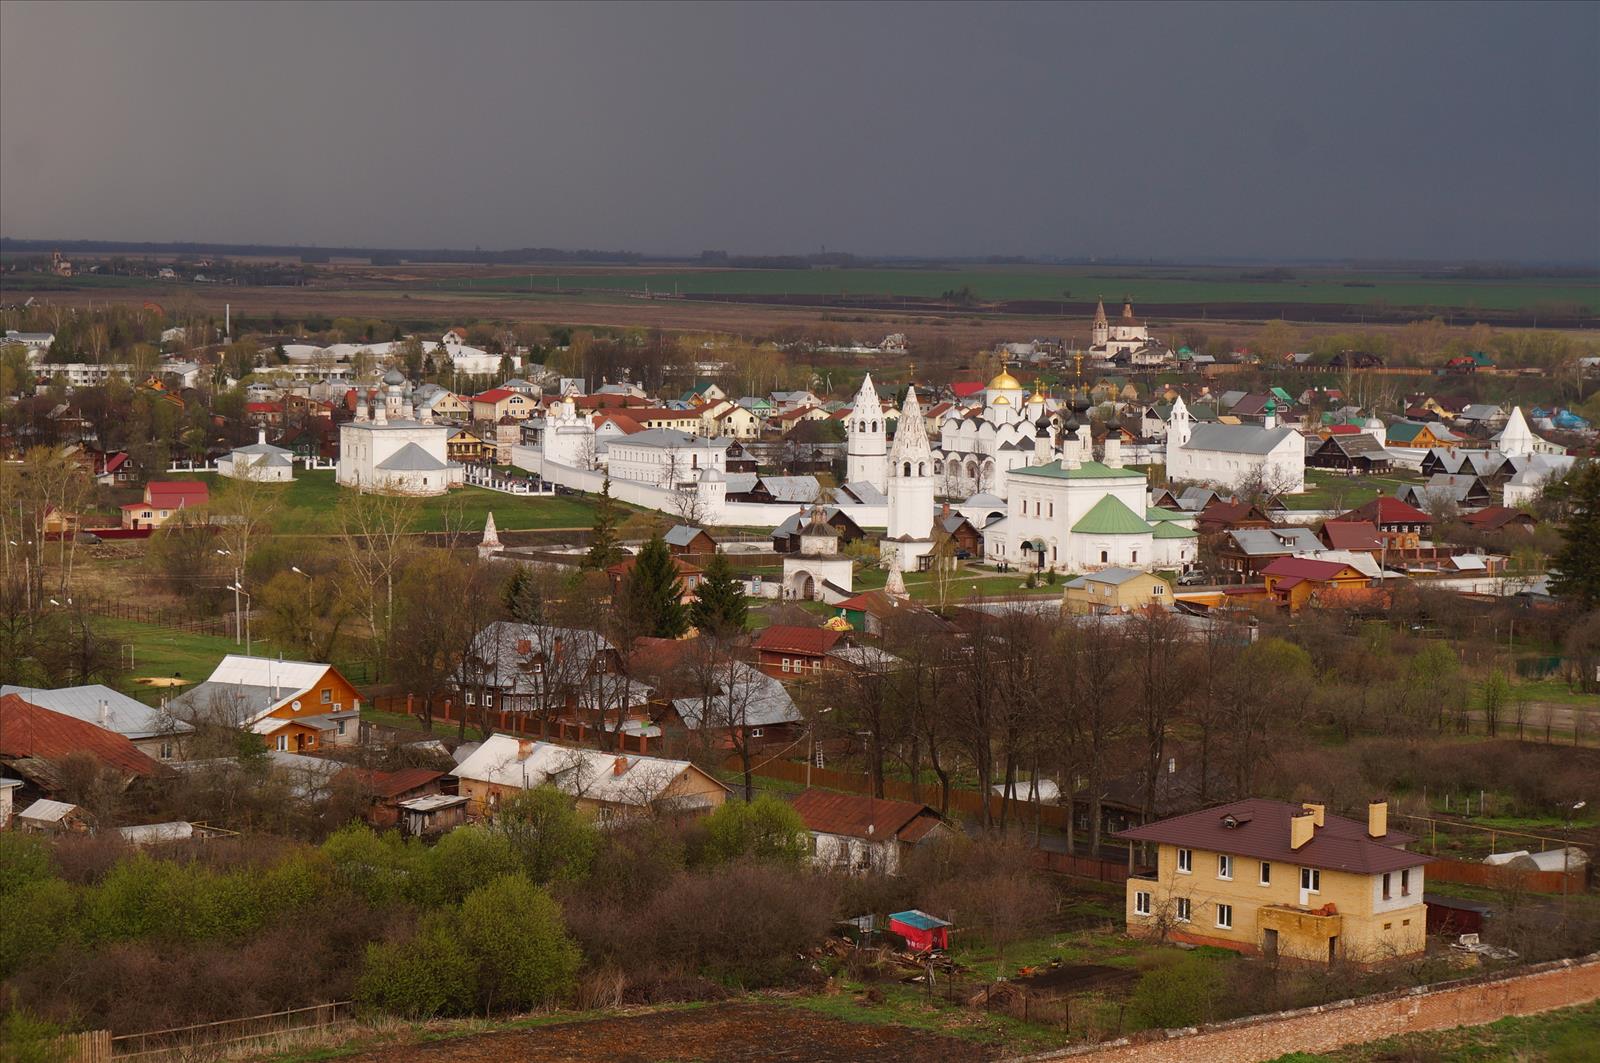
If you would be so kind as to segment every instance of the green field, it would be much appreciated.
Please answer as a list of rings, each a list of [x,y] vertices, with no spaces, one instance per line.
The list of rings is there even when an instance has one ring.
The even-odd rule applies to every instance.
[[[138,683],[140,677],[180,677],[190,684],[204,681],[227,653],[244,652],[244,645],[236,645],[231,636],[193,634],[173,628],[124,620],[101,618],[93,623],[97,631],[123,645],[125,655],[131,646],[133,665],[119,686],[129,695],[151,704],[155,704],[163,693],[179,693],[183,688],[157,688]],[[257,654],[274,654],[278,648],[260,639],[254,639],[251,648]]]
[[[588,500],[567,496],[531,498],[514,496],[469,486],[455,489],[449,495],[419,499],[419,517],[412,531],[435,532],[446,530],[447,521],[458,522],[474,535],[482,528],[488,513],[493,512],[500,531],[588,528],[593,524],[593,506]],[[289,486],[268,488],[281,494],[282,502],[270,521],[275,535],[328,535],[338,533],[337,501],[348,492],[335,484],[332,470],[299,472]],[[219,479],[213,474],[177,473],[171,478],[207,480],[216,491]]]
[[[1297,303],[1520,310],[1582,306],[1593,312],[1600,306],[1600,281],[1562,279],[1496,280],[1445,280],[1412,274],[1358,274],[1299,270],[1293,280],[1244,280],[1238,270],[1205,269],[1116,271],[1060,267],[996,267],[963,269],[727,269],[551,273],[428,281],[423,287],[434,290],[527,292],[531,289],[594,290],[690,294],[914,297],[937,298],[947,292],[968,289],[980,300],[1087,301],[1101,295],[1114,302],[1127,295],[1135,301],[1160,304]]]
[[[1294,1053],[1280,1057],[1275,1063],[1375,1063],[1404,1060],[1427,1061],[1431,1063],[1488,1063],[1492,1061],[1519,1061],[1549,1063],[1574,1063],[1596,1059],[1600,1052],[1600,1004],[1593,1003],[1532,1016],[1507,1018],[1491,1024],[1396,1037],[1341,1049],[1327,1054]]]

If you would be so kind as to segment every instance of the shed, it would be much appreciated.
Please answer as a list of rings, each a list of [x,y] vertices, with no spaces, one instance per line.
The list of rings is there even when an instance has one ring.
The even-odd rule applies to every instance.
[[[398,806],[401,830],[408,836],[421,837],[450,830],[465,823],[469,798],[463,795],[431,794],[399,802]]]
[[[41,798],[16,814],[16,825],[20,830],[44,833],[87,833],[90,828],[86,813],[78,805]]]
[[[1426,906],[1426,929],[1429,934],[1452,936],[1471,933],[1481,933],[1486,919],[1492,917],[1492,909],[1485,904],[1443,894],[1424,892],[1424,899]]]
[[[903,936],[913,949],[920,951],[935,949],[944,950],[948,948],[948,929],[954,925],[920,910],[913,909],[889,915],[889,929]]]

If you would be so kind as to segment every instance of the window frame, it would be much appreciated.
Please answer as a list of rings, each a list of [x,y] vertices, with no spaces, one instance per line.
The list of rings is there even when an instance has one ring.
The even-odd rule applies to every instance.
[[[1217,876],[1219,880],[1228,881],[1232,881],[1233,877],[1233,857],[1229,854],[1225,854],[1219,853],[1217,859]]]
[[[1135,891],[1134,902],[1134,914],[1140,916],[1150,916],[1152,912],[1152,894],[1148,891]]]
[[[1300,888],[1309,893],[1320,893],[1320,869],[1301,865]]]
[[[1403,868],[1400,872],[1400,896],[1405,897],[1411,895],[1410,882],[1410,868]]]
[[[1192,905],[1189,897],[1175,897],[1174,902],[1174,918],[1176,922],[1187,923],[1192,922]]]
[[[1272,863],[1269,861],[1259,861],[1258,884],[1264,887],[1270,887],[1272,883]]]
[[[1176,858],[1176,868],[1178,874],[1192,874],[1193,866],[1193,849],[1178,847]]]
[[[1233,904],[1218,902],[1216,906],[1216,927],[1220,929],[1233,929]]]

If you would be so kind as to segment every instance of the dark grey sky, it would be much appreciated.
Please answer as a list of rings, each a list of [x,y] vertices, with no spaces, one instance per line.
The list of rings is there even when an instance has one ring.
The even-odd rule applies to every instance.
[[[0,232],[19,237],[291,242],[385,246],[580,246],[665,252],[854,250],[863,253],[1596,259],[1600,250],[1600,4],[1513,4],[709,5],[7,3],[0,10]]]

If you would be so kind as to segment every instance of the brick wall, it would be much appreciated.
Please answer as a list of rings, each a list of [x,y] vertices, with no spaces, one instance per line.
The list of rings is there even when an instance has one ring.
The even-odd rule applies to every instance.
[[[1273,1059],[1289,1052],[1319,1052],[1402,1034],[1488,1023],[1502,1018],[1587,1003],[1600,998],[1600,953],[1583,958],[1535,966],[1516,974],[1479,978],[1430,988],[1400,991],[1312,1008],[1255,1017],[1184,1031],[1154,1032],[1110,1043],[1024,1057],[1030,1063],[1060,1060],[1087,1063],[1193,1063],[1197,1060],[1255,1061]]]

